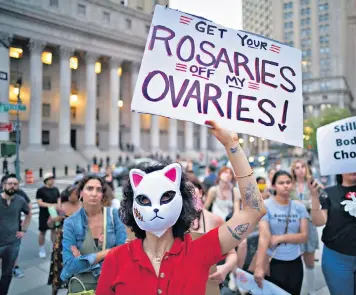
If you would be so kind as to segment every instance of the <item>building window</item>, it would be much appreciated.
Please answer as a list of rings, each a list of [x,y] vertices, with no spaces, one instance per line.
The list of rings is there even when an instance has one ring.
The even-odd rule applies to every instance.
[[[320,82],[320,89],[323,90],[328,90],[329,86],[329,83],[324,81]]]
[[[43,79],[43,90],[51,90],[51,77],[49,76],[44,76]]]
[[[293,13],[291,12],[284,12],[284,17],[285,21],[287,19],[289,19],[293,17]]]
[[[321,44],[325,43],[329,43],[329,36],[327,35],[325,36],[320,36],[320,42]]]
[[[52,7],[58,7],[58,0],[50,0],[49,2],[49,6]]]
[[[47,103],[43,103],[42,106],[42,117],[47,118],[49,118],[51,115],[51,105]]]
[[[329,15],[327,14],[322,14],[324,15],[319,15],[319,22],[324,22],[329,20]]]
[[[71,106],[70,109],[71,115],[71,119],[75,120],[76,118],[76,107],[75,106]]]
[[[285,22],[284,25],[284,29],[293,29],[293,22],[291,21],[289,22]]]
[[[306,16],[311,14],[311,10],[308,6],[308,8],[305,8],[301,9],[301,14],[302,16]]]
[[[108,24],[109,22],[110,24],[110,13],[105,11],[103,13],[103,21]]]
[[[77,9],[77,14],[80,16],[85,16],[86,14],[86,6],[82,4],[78,4]]]
[[[310,17],[306,17],[308,18],[305,18],[301,20],[301,24],[302,26],[309,25],[310,25],[311,21]]]
[[[126,29],[131,29],[132,25],[132,23],[131,19],[126,19],[125,22]]]
[[[302,0],[300,1],[301,5],[309,5],[310,4],[310,0]]]
[[[48,130],[42,130],[42,145],[49,145],[50,143],[50,131]]]
[[[330,48],[328,47],[321,47],[320,50],[320,54],[328,54],[330,52]]]
[[[320,24],[319,29],[320,34],[324,34],[328,33],[328,25],[321,25]]]
[[[100,110],[98,107],[96,110],[96,120],[99,121],[100,121]]]
[[[128,0],[121,0],[120,3],[121,5],[128,6]]]
[[[327,100],[328,98],[328,96],[327,95],[323,95],[322,98],[323,100]]]
[[[292,9],[293,7],[293,2],[287,2],[289,3],[284,3],[284,10],[288,9]]]
[[[322,12],[329,10],[328,9],[328,3],[323,3],[325,4],[319,4],[319,11]]]

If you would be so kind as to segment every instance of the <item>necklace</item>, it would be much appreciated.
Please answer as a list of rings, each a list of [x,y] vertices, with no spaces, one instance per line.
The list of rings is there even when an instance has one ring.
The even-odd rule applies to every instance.
[[[147,242],[146,244],[146,248],[149,253],[153,256],[154,256],[153,262],[156,264],[160,264],[162,260],[162,256],[164,255],[159,256],[157,255],[152,251],[151,251],[147,245]]]

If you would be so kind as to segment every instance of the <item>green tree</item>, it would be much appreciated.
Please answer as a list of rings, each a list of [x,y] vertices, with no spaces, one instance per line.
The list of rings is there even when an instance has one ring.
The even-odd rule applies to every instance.
[[[304,121],[304,147],[310,149],[316,149],[317,146],[316,141],[316,130],[320,127],[331,123],[351,116],[351,113],[349,109],[334,107],[326,108],[322,110],[319,116],[314,116],[310,117]]]

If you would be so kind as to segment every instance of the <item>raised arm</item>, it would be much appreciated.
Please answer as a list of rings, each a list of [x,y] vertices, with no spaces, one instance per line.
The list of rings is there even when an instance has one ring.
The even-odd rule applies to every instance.
[[[266,268],[265,270],[266,260],[265,262],[267,250],[269,247],[271,240],[271,234],[268,221],[266,220],[262,220],[259,224],[259,235],[258,248],[256,254],[256,264],[254,274],[255,280],[259,287],[262,288],[263,286],[263,281],[265,276]]]
[[[211,126],[213,135],[223,144],[226,149],[227,154],[232,166],[237,179],[241,195],[241,200],[243,209],[241,211],[235,212],[231,219],[219,228],[219,237],[222,253],[222,254],[226,254],[232,249],[238,246],[242,240],[246,238],[253,230],[259,221],[266,213],[262,198],[258,189],[255,177],[246,157],[238,142],[238,138],[235,133],[231,133],[221,128],[214,121],[208,121],[205,123]]]

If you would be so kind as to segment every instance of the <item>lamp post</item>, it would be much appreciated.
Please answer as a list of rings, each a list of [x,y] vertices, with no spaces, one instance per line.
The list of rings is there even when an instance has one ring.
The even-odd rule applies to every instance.
[[[16,126],[15,124],[16,132],[16,153],[15,166],[15,170],[16,176],[19,181],[21,180],[20,171],[20,160],[19,155],[20,135],[20,123],[19,108],[17,108],[16,121]],[[19,78],[16,83],[16,87],[18,88],[17,100],[17,104],[20,105],[21,104],[21,100],[20,96],[22,83],[22,78]]]

